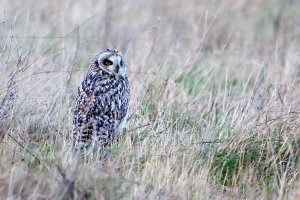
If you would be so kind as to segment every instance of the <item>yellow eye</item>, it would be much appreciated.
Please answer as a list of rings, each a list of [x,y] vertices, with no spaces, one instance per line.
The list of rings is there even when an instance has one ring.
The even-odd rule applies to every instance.
[[[107,66],[114,64],[113,63],[113,62],[107,59],[106,58],[103,62],[104,65]]]

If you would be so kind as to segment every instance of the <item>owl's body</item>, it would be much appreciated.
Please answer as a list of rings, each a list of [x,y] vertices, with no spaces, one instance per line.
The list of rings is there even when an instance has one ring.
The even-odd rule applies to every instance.
[[[73,121],[73,134],[76,146],[84,146],[90,144],[92,144],[94,148],[107,144],[120,136],[125,125],[129,107],[130,92],[128,79],[126,73],[126,67],[122,55],[115,50],[111,50],[107,49],[107,50],[98,54],[93,60],[89,70],[78,89],[78,93],[76,103]]]

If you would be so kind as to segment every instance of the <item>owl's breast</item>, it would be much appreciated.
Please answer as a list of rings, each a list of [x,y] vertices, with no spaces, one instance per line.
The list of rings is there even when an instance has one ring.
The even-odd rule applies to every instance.
[[[130,92],[129,91],[128,81],[127,78],[112,79],[108,79],[99,78],[99,80],[95,79],[93,97],[92,110],[99,115],[107,115],[116,119],[122,119],[127,114],[128,110]]]

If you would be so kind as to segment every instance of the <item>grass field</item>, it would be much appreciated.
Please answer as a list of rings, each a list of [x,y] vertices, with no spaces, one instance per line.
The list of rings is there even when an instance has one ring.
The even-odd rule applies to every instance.
[[[0,0],[0,195],[0,199],[292,199],[300,199],[299,163],[300,126],[300,0],[207,1],[203,0],[129,1],[109,0],[105,1],[55,0],[51,1],[15,0],[10,1]],[[132,95],[127,129],[125,135],[116,143],[106,147],[99,155],[80,158],[72,154],[72,116],[77,89],[94,55],[105,48],[116,48],[125,56]]]

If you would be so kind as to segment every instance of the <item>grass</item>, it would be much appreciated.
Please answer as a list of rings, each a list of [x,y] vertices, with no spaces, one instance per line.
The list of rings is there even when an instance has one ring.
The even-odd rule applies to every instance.
[[[0,173],[0,198],[14,199],[291,199],[299,197],[299,149],[300,115],[299,38],[300,30],[299,1],[282,2],[278,0],[226,2],[204,1],[165,1],[160,3],[136,1],[121,2],[107,1],[97,2],[66,1],[36,2],[28,0],[21,3],[17,1],[4,2],[0,4],[1,17],[0,60]],[[106,147],[100,152],[80,158],[72,154],[72,116],[77,87],[83,77],[94,54],[108,47],[118,48],[124,55],[127,63],[132,97],[126,133],[119,141]]]

